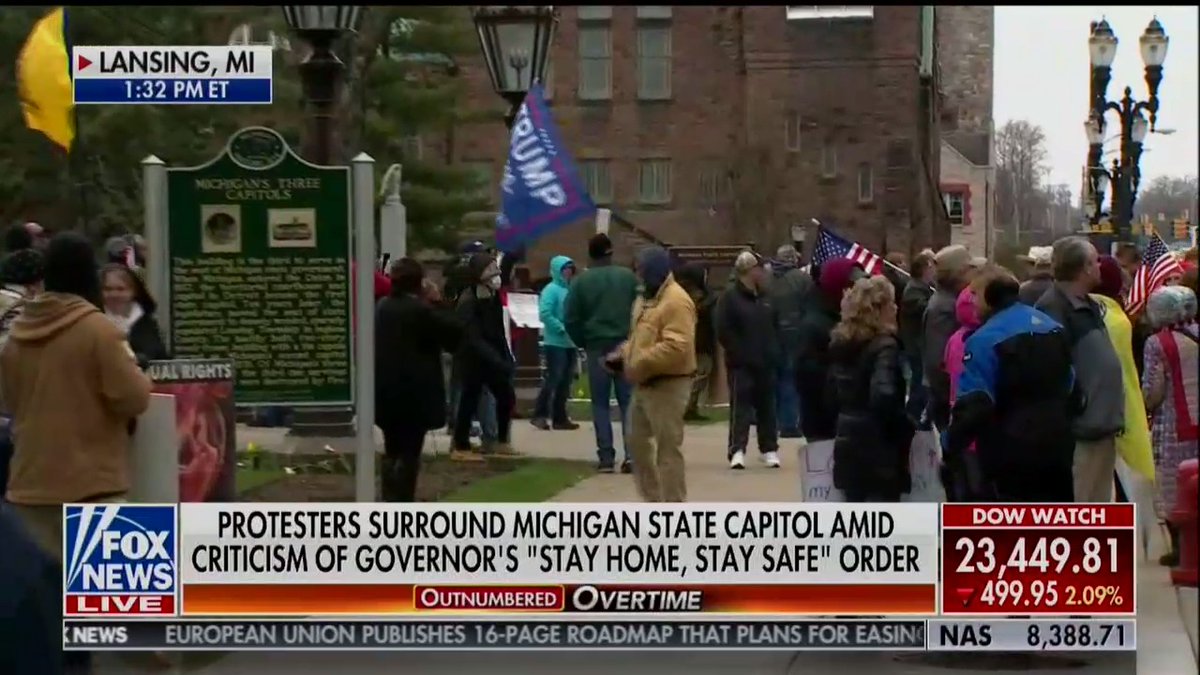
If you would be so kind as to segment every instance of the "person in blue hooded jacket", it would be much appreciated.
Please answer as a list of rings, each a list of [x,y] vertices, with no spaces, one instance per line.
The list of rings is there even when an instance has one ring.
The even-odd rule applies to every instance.
[[[532,424],[542,430],[554,429],[569,430],[576,429],[580,426],[569,419],[566,406],[574,379],[577,359],[577,348],[568,334],[564,322],[566,301],[569,291],[569,283],[577,270],[571,258],[562,255],[553,257],[550,264],[551,281],[541,292],[539,298],[539,316],[543,325],[542,338],[546,368],[541,388],[537,397]]]

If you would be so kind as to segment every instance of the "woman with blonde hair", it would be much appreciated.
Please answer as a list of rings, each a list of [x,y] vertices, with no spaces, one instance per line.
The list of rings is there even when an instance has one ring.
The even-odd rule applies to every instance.
[[[834,483],[850,502],[895,502],[912,487],[909,469],[909,451],[915,429],[905,410],[905,387],[897,338],[897,310],[893,285],[885,277],[877,276],[856,281],[841,301],[841,319],[832,332],[829,350],[831,362],[829,394],[836,398],[837,421],[834,448]]]
[[[1150,430],[1157,478],[1155,506],[1158,517],[1164,520],[1175,504],[1176,475],[1180,462],[1197,457],[1198,427],[1198,387],[1200,383],[1200,336],[1196,322],[1196,296],[1192,290],[1183,286],[1161,287],[1152,293],[1147,302],[1146,313],[1154,333],[1146,340],[1142,389],[1146,408],[1152,419]],[[1178,559],[1179,530],[1168,524],[1172,548],[1161,560],[1162,564],[1173,565]]]

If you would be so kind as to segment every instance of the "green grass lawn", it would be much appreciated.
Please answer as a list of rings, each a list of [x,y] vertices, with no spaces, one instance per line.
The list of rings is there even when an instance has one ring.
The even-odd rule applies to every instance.
[[[523,461],[520,467],[510,472],[482,479],[458,490],[447,497],[442,501],[475,503],[490,502],[541,502],[549,499],[587,477],[595,474],[594,464],[587,462],[535,458]]]

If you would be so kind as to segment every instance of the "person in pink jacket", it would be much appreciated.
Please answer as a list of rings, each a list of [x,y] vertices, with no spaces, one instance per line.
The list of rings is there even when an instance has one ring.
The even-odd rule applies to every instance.
[[[969,285],[959,293],[956,303],[956,318],[961,326],[952,335],[947,343],[944,354],[944,360],[945,368],[949,376],[950,392],[949,401],[952,408],[955,401],[958,388],[958,379],[963,370],[963,361],[965,340],[980,326],[980,321],[973,291]]]

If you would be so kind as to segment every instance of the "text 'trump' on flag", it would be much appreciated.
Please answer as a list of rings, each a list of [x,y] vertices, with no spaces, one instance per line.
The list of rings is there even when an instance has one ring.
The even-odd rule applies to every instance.
[[[72,113],[74,108],[69,53],[65,32],[65,10],[60,7],[53,10],[34,25],[19,54],[17,68],[19,95],[26,126],[43,134],[69,153],[75,134]]]

